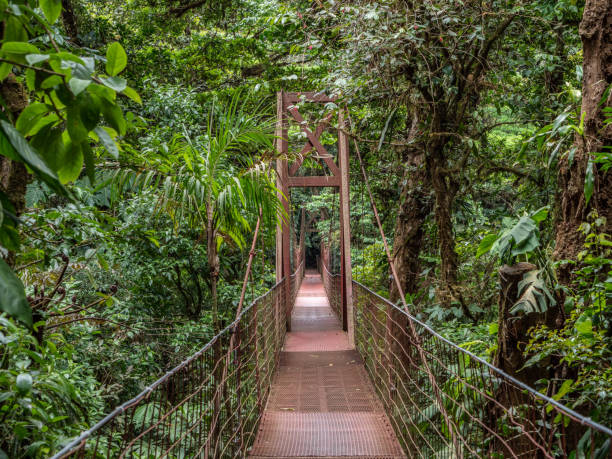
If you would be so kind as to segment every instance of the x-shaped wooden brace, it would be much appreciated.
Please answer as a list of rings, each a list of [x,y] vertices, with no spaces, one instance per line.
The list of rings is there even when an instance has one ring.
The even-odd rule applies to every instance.
[[[312,132],[307,126],[307,124],[299,112],[296,106],[292,105],[287,110],[298,123],[303,131],[306,135],[309,141],[302,149],[298,158],[295,163],[293,163],[288,175],[292,176],[298,171],[303,162],[304,156],[314,148],[316,149],[331,171],[332,175],[336,176],[340,176],[340,171],[333,158],[322,144],[319,139],[333,115],[333,111],[326,115],[316,128],[315,133]]]

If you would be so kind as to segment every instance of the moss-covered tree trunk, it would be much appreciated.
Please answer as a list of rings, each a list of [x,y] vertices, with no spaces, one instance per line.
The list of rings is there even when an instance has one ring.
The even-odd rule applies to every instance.
[[[395,225],[392,256],[394,266],[399,282],[404,293],[413,293],[417,291],[418,285],[418,275],[420,271],[420,255],[424,240],[424,231],[423,226],[427,217],[431,211],[432,203],[430,196],[430,182],[425,166],[425,155],[421,145],[407,150],[405,158],[399,204]],[[414,115],[408,135],[408,139],[413,139],[418,129],[418,118]],[[390,288],[390,298],[395,303],[399,298],[398,290],[396,284],[392,280]]]
[[[584,191],[587,168],[594,153],[602,151],[602,147],[612,145],[612,125],[605,126],[602,108],[612,105],[610,94],[602,101],[605,91],[612,82],[612,0],[587,0],[579,30],[583,45],[583,97],[581,110],[584,117],[584,134],[576,136],[574,145],[576,149],[572,162],[567,155],[561,160],[558,178],[558,205],[556,221],[556,240],[555,257],[559,260],[575,260],[583,247],[584,237],[578,229],[591,211],[596,210],[599,216],[606,218],[606,224],[603,230],[607,233],[612,233],[612,172],[605,173],[592,163],[594,183],[592,198],[587,205]],[[558,272],[559,281],[564,285],[571,286],[573,282],[572,264],[560,265]]]
[[[26,200],[25,199],[27,187],[30,177],[24,164],[0,155],[0,189],[7,197],[13,206],[15,216],[19,217],[25,209]],[[0,84],[0,94],[3,104],[6,108],[9,119],[14,122],[27,105],[28,101],[27,93],[24,86],[16,79],[15,75],[9,74]],[[9,252],[6,260],[9,265],[13,267],[15,260],[15,253]]]

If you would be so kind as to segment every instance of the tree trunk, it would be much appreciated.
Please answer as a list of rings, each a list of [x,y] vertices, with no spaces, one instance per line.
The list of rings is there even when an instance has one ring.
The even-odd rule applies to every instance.
[[[432,203],[430,196],[430,186],[429,177],[425,168],[425,155],[421,145],[418,149],[412,148],[406,153],[399,206],[394,233],[393,248],[393,264],[396,271],[401,288],[404,293],[415,293],[418,289],[418,278],[420,270],[420,255],[424,238],[423,224],[431,211]],[[412,357],[413,346],[409,342],[407,330],[408,322],[408,316],[396,307],[390,306],[387,308],[386,329],[387,350],[386,354],[387,364],[390,369],[388,386],[391,391],[388,396],[394,396],[392,389],[399,386]],[[392,280],[390,288],[390,299],[394,304],[401,298],[396,283]],[[418,118],[414,113],[408,138],[413,140],[418,130]]]
[[[217,251],[216,237],[216,233],[213,220],[214,216],[212,204],[208,202],[207,207],[207,258],[210,276],[211,298],[211,303],[214,331],[216,335],[220,332],[221,328],[219,320],[218,307],[218,299],[217,286],[219,274],[219,259]]]
[[[25,209],[25,197],[27,188],[30,178],[25,165],[21,162],[13,161],[4,156],[0,156],[0,192],[3,192],[14,207],[15,216],[20,216]],[[28,101],[27,92],[21,83],[17,80],[13,74],[9,74],[0,84],[0,96],[6,105],[9,117],[13,123],[27,105]],[[9,251],[6,261],[12,267],[15,261],[15,252]]]
[[[432,202],[430,198],[430,184],[429,177],[425,168],[425,155],[422,149],[418,150],[413,148],[408,151],[405,161],[399,205],[394,232],[393,249],[393,263],[400,284],[404,293],[415,293],[418,288],[418,275],[420,271],[420,262],[419,258],[423,243],[424,236],[423,225],[427,216],[431,213]],[[414,115],[408,137],[413,140],[418,130],[418,117]],[[391,282],[390,293],[390,300],[395,302],[400,298],[395,282]]]
[[[519,372],[522,368],[526,359],[523,351],[528,339],[527,330],[535,324],[535,314],[518,317],[512,316],[509,311],[518,299],[518,285],[522,280],[525,274],[536,269],[534,264],[522,262],[512,266],[504,265],[499,269],[500,289],[498,316],[497,350],[494,359],[494,365],[509,374],[529,384],[533,384],[536,379],[527,374],[529,370]],[[537,369],[536,376],[541,373]]]
[[[411,161],[411,168],[406,170],[404,177],[404,184],[401,191],[399,208],[396,221],[393,244],[393,261],[403,293],[415,293],[418,288],[418,277],[420,270],[420,262],[419,258],[423,243],[424,234],[423,225],[432,207],[428,187],[429,182],[424,167],[424,155],[420,154]],[[395,282],[391,282],[390,297],[393,302],[397,301],[399,297]]]
[[[572,163],[566,157],[561,160],[558,177],[558,213],[556,217],[556,238],[555,259],[560,260],[576,260],[578,254],[583,248],[584,238],[579,228],[591,211],[596,210],[599,216],[606,218],[606,224],[602,230],[607,233],[612,232],[612,174],[601,172],[594,163],[594,193],[588,205],[583,194],[587,167],[593,153],[602,151],[602,146],[612,145],[612,125],[604,127],[603,108],[611,104],[610,96],[600,105],[605,90],[612,82],[612,0],[587,0],[579,30],[583,45],[583,96],[581,112],[584,116],[584,136],[577,135],[574,144],[576,150]],[[560,265],[558,276],[560,283],[567,286],[572,286],[574,279],[572,272],[572,264]]]
[[[70,38],[73,43],[80,46],[81,43],[78,37],[78,28],[77,21],[72,4],[72,0],[62,0],[62,21],[65,30],[67,34]]]
[[[455,243],[452,218],[452,210],[454,199],[458,189],[458,182],[447,169],[447,163],[445,153],[445,149],[448,139],[442,135],[434,139],[428,147],[427,158],[427,165],[435,198],[434,213],[438,234],[438,243],[441,260],[441,278],[442,284],[439,291],[440,300],[443,305],[450,306],[453,290],[457,280],[458,256],[455,250]],[[443,131],[445,123],[433,121],[432,126],[434,132]]]

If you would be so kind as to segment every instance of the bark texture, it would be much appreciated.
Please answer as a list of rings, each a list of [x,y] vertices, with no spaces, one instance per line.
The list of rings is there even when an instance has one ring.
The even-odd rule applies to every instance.
[[[404,158],[405,162],[399,204],[395,226],[393,245],[393,263],[399,282],[404,293],[415,293],[418,288],[418,277],[420,270],[420,262],[419,258],[424,240],[424,234],[423,225],[432,208],[431,186],[425,165],[425,156],[422,146],[418,146],[407,151]],[[417,135],[418,127],[418,118],[414,114],[408,134],[408,138],[412,139]],[[396,302],[399,298],[399,294],[396,284],[392,280],[390,288],[390,300]]]
[[[11,160],[4,156],[0,155],[0,191],[4,193],[13,206],[17,217],[22,214],[25,209],[25,199],[26,191],[30,178],[26,168],[23,163]],[[8,113],[7,114],[10,119],[15,120],[27,105],[28,101],[27,93],[23,85],[17,80],[13,74],[9,74],[0,84],[0,96],[6,105]],[[9,265],[13,267],[15,257],[14,253],[9,252],[6,260]]]
[[[435,199],[434,208],[434,215],[437,228],[438,243],[441,261],[440,267],[441,275],[441,283],[438,293],[439,298],[442,304],[449,308],[453,295],[453,291],[457,280],[458,256],[455,250],[455,242],[452,218],[453,203],[460,186],[461,170],[455,171],[448,171],[448,164],[447,151],[449,140],[447,136],[435,136],[428,145],[427,166]],[[449,126],[442,106],[438,108],[432,124],[432,132],[444,132]]]
[[[70,38],[72,42],[80,46],[81,43],[78,37],[78,25],[76,15],[75,15],[71,0],[62,0],[62,22],[64,26],[65,31]]]
[[[612,126],[604,127],[604,118],[602,108],[611,104],[610,95],[602,105],[600,102],[606,89],[612,82],[612,0],[587,0],[579,30],[583,45],[583,97],[581,110],[584,115],[584,136],[576,136],[575,143],[576,150],[573,161],[569,162],[567,157],[561,160],[558,177],[558,204],[556,226],[556,241],[555,258],[559,260],[575,260],[578,253],[583,248],[584,238],[578,229],[591,211],[596,210],[600,217],[606,217],[606,224],[602,231],[608,233],[612,232],[612,174],[594,170],[595,182],[593,196],[587,206],[584,194],[584,187],[587,165],[593,154],[602,151],[602,146],[612,145]],[[571,286],[573,279],[571,265],[563,265],[558,272],[559,280],[562,284]]]
[[[537,269],[535,265],[528,263],[519,263],[512,266],[505,265],[499,269],[499,274],[501,291],[499,301],[498,327],[497,350],[494,360],[494,365],[518,379],[530,384],[541,377],[541,373],[537,368],[520,371],[524,365],[526,358],[523,351],[528,340],[527,332],[539,319],[535,313],[525,316],[513,316],[509,311],[518,299],[518,284],[528,272]]]
[[[418,277],[420,270],[420,262],[419,258],[424,240],[424,234],[423,225],[432,208],[432,200],[430,196],[429,181],[424,166],[424,154],[418,154],[413,157],[410,162],[411,167],[406,169],[401,190],[399,207],[395,227],[393,245],[393,263],[399,279],[400,284],[404,293],[415,293],[418,288]],[[395,302],[399,299],[396,283],[392,282],[390,292],[391,300]]]

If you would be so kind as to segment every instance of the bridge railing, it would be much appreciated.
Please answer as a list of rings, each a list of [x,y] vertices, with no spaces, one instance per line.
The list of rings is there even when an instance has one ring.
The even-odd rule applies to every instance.
[[[265,405],[284,339],[287,300],[293,302],[303,276],[303,264],[291,278],[282,280],[243,310],[239,317],[195,354],[167,373],[134,398],[121,405],[90,429],[71,442],[53,457],[121,458],[206,457],[245,457],[254,440],[257,427]]]
[[[357,348],[405,452],[411,457],[434,458],[552,458],[564,457],[605,458],[612,457],[610,449],[612,430],[598,424],[527,386],[473,354],[442,337],[426,325],[358,282],[353,282],[353,304],[355,315],[355,339]],[[334,285],[334,276],[329,276],[328,283]]]
[[[319,257],[318,262],[318,269],[323,281],[324,288],[331,308],[335,313],[341,323],[343,324],[341,294],[341,283],[340,276],[331,273],[323,261]]]
[[[291,284],[291,298],[290,302],[291,308],[291,313],[296,300],[303,278],[304,278],[305,262],[306,261],[302,260],[295,272],[291,276],[290,280]]]

